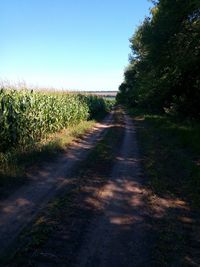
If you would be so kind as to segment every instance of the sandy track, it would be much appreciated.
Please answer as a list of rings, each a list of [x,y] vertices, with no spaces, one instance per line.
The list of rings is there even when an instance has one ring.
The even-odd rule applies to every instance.
[[[104,135],[107,128],[111,126],[112,118],[112,113],[101,123],[97,123],[93,130],[88,134],[83,139],[76,143],[64,153],[57,158],[54,162],[46,164],[38,171],[29,174],[30,183],[22,187],[6,200],[0,202],[0,254],[4,252],[18,235],[25,225],[30,222],[33,218],[58,191],[65,186],[70,185],[70,179],[66,178],[75,167],[77,163],[86,158],[89,152]]]
[[[112,170],[111,176],[106,184],[100,192],[98,198],[103,206],[103,214],[95,219],[90,225],[84,241],[77,258],[76,267],[108,267],[112,266],[117,267],[151,266],[150,251],[151,242],[149,238],[149,234],[150,230],[147,221],[148,212],[143,199],[145,194],[142,178],[134,126],[129,116],[125,115],[125,124],[124,128],[125,132],[123,143]]]

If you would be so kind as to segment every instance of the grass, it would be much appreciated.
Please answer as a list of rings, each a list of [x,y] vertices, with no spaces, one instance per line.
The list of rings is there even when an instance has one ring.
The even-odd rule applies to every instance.
[[[186,120],[185,121],[165,115],[154,115],[148,114],[141,110],[130,110],[130,113],[134,119],[137,130],[137,134],[142,160],[142,162],[147,182],[146,185],[150,193],[147,198],[151,211],[151,223],[155,238],[155,245],[153,247],[153,257],[155,262],[155,266],[199,266],[200,262],[199,247],[199,224],[200,192],[200,125],[198,122]]]
[[[144,166],[149,178],[149,184],[154,191],[158,194],[167,194],[176,197],[181,197],[190,203],[193,208],[200,208],[200,137],[200,125],[198,122],[190,121],[183,121],[167,116],[154,115],[146,114],[137,110],[136,112],[132,111],[131,113],[134,117],[137,124],[138,138],[142,152],[144,156]]]
[[[44,139],[37,143],[31,146],[25,148],[19,148],[10,150],[6,153],[0,153],[0,198],[4,198],[18,187],[27,181],[26,174],[27,169],[36,165],[39,166],[42,162],[47,161],[57,156],[59,152],[61,152],[69,146],[75,139],[80,138],[89,130],[95,125],[95,120],[89,121],[83,121],[77,125],[71,126],[57,133],[51,135],[46,139]]]
[[[48,203],[48,206],[41,212],[30,226],[25,229],[16,242],[18,248],[11,251],[1,259],[6,265],[6,263],[10,266],[33,266],[39,262],[47,262],[56,260],[58,264],[64,262],[70,264],[70,260],[74,260],[73,255],[80,245],[81,235],[83,235],[91,219],[96,211],[100,213],[100,209],[87,204],[88,188],[91,188],[90,196],[101,188],[106,181],[107,178],[110,173],[116,153],[119,148],[118,145],[123,137],[122,120],[121,112],[117,112],[114,119],[115,123],[107,132],[103,139],[95,147],[84,161],[79,164],[70,179],[74,181],[70,188],[65,189],[62,193],[61,191],[58,196]],[[62,246],[64,246],[64,252],[62,255],[62,250],[60,247],[60,242],[63,242],[63,236],[65,236],[65,240]],[[54,259],[54,254],[59,255],[60,259]],[[53,252],[52,250],[50,244],[53,243]]]

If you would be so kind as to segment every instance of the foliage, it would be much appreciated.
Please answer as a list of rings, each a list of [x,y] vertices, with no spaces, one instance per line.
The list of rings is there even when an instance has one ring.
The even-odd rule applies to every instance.
[[[89,108],[89,112],[90,116],[91,119],[94,115],[95,113],[96,115],[101,111],[106,111],[106,103],[103,98],[101,98],[95,95],[86,95],[84,96],[86,101]]]
[[[180,0],[175,1],[169,0],[161,0],[154,3],[154,7],[151,11],[151,15],[144,20],[130,40],[131,44],[132,54],[130,58],[130,64],[125,72],[124,82],[120,85],[117,100],[132,106],[137,106],[144,107],[151,111],[159,112],[170,111],[181,113],[185,116],[200,117],[199,105],[200,97],[200,4],[199,0],[184,1]]]
[[[8,150],[12,147],[25,147],[45,138],[50,134],[57,132],[71,125],[77,124],[82,121],[86,120],[95,116],[99,112],[104,112],[106,109],[106,103],[102,98],[77,94],[58,92],[36,92],[28,90],[18,90],[14,89],[6,90],[4,87],[0,92],[0,151],[4,152]]]

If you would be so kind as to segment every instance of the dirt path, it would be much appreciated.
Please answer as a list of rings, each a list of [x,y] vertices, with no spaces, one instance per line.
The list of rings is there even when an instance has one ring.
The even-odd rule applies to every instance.
[[[125,134],[122,146],[120,152],[117,156],[110,178],[98,195],[98,199],[103,207],[103,214],[95,219],[91,224],[84,240],[76,261],[75,267],[108,267],[113,266],[118,267],[151,266],[150,251],[150,247],[151,243],[149,234],[150,230],[146,218],[148,214],[143,198],[145,194],[142,178],[135,132],[133,124],[129,117],[125,114]]]
[[[142,171],[135,130],[138,125],[133,125],[132,119],[119,108],[103,123],[97,125],[93,132],[69,149],[67,154],[61,156],[52,165],[46,164],[43,169],[30,175],[31,182],[22,188],[11,197],[0,204],[0,253],[9,247],[8,254],[4,254],[6,264],[1,266],[25,267],[29,266],[40,267],[107,267],[174,266],[199,266],[199,221],[190,210],[184,201],[168,195],[157,195],[147,185]],[[17,235],[26,224],[26,234]],[[18,253],[13,258],[9,258],[10,250]],[[18,236],[12,246],[8,245]],[[55,196],[58,191],[59,195]]]
[[[103,136],[106,131],[105,130],[110,127],[112,120],[112,113],[101,123],[97,123],[94,129],[84,138],[72,146],[66,153],[59,156],[56,161],[50,164],[45,164],[41,170],[34,173],[29,174],[30,183],[20,188],[16,193],[5,200],[0,202],[0,254],[4,252],[26,224],[30,222],[33,218],[58,191],[65,186],[70,185],[70,179],[66,178],[66,174],[69,178],[71,172],[78,162],[86,158],[89,152]]]

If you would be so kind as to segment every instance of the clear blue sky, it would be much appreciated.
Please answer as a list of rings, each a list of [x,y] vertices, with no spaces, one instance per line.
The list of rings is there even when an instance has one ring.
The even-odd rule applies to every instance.
[[[0,0],[0,34],[1,38],[0,45],[0,80],[8,79],[12,82],[24,81],[29,84],[41,87],[53,87],[66,89],[89,90],[116,90],[123,79],[123,72],[128,63],[128,54],[130,53],[129,40],[137,26],[142,22],[145,16],[149,14],[149,9],[152,4],[147,0]]]

